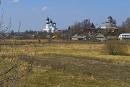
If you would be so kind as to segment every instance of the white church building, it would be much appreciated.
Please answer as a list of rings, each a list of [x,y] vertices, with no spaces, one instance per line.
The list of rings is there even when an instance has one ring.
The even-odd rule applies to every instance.
[[[43,32],[52,33],[54,33],[55,32],[57,28],[56,27],[56,23],[54,23],[51,19],[47,18],[46,20],[46,24],[44,29],[43,27]]]

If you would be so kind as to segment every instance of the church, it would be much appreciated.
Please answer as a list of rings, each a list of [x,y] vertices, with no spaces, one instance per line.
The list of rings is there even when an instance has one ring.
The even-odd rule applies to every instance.
[[[116,21],[111,17],[113,16],[109,16],[108,18],[107,16],[107,22],[106,20],[105,25],[101,26],[101,29],[107,30],[107,32],[116,32],[118,29],[116,23]]]
[[[44,30],[43,28],[43,32],[52,33],[54,33],[55,32],[57,28],[56,27],[56,23],[54,22],[49,18],[46,19],[46,24]]]

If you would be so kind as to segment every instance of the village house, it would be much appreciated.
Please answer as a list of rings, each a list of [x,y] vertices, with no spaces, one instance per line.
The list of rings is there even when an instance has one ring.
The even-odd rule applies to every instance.
[[[84,36],[79,35],[75,34],[77,35],[72,36],[71,40],[76,40],[74,41],[79,40],[87,40],[86,36],[82,35]]]

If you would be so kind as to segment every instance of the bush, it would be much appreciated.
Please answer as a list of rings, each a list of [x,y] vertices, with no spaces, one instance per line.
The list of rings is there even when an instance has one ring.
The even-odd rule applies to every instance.
[[[107,52],[111,55],[129,55],[128,51],[128,47],[126,43],[127,42],[124,42],[116,40],[109,40],[111,41],[107,41],[106,44],[106,48]]]

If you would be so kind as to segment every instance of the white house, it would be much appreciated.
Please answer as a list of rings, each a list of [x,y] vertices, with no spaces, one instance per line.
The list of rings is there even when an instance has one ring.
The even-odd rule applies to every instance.
[[[118,40],[129,39],[130,41],[130,33],[124,33],[120,34],[118,38],[120,39]]]

